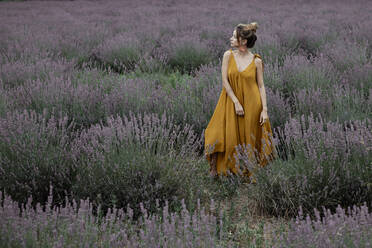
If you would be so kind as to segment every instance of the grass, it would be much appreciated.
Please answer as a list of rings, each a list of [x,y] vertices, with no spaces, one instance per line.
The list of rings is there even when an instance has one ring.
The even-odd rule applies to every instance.
[[[234,241],[242,247],[248,247],[255,238],[258,244],[261,242],[256,239],[261,239],[262,245],[267,244],[261,247],[267,247],[271,242],[271,231],[262,227],[265,225],[270,225],[272,229],[280,232],[285,231],[288,227],[289,219],[279,218],[281,217],[275,217],[263,214],[253,199],[250,198],[250,188],[256,186],[253,184],[241,184],[238,188],[236,192],[232,197],[228,197],[216,203],[220,204],[223,210],[228,215],[228,224],[227,225],[231,234],[229,238]]]

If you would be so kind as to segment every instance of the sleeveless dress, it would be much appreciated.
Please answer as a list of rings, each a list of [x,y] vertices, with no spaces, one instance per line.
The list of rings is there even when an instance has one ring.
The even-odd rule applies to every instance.
[[[264,166],[270,161],[275,158],[277,153],[272,138],[272,129],[268,118],[261,127],[259,120],[263,106],[256,78],[256,66],[254,61],[256,57],[261,58],[259,54],[254,54],[254,59],[242,72],[238,71],[237,65],[231,48],[228,64],[227,75],[229,83],[233,91],[243,108],[244,112],[243,116],[236,114],[234,103],[228,95],[224,87],[223,87],[213,114],[205,131],[205,143],[204,147],[206,159],[211,162],[211,153],[218,152],[216,167],[219,176],[222,172],[226,177],[228,169],[232,174],[237,174],[237,165],[235,160],[236,146],[240,144],[243,147],[248,147],[250,161],[257,165]],[[253,172],[243,168],[243,174],[249,177]]]

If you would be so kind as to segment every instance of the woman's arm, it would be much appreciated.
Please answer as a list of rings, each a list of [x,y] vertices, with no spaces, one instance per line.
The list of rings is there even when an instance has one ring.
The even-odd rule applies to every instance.
[[[232,89],[228,81],[227,72],[228,67],[228,63],[230,55],[231,55],[229,50],[224,53],[223,58],[221,70],[222,76],[222,85],[225,89],[228,95],[234,103],[235,103],[239,102]]]
[[[257,70],[257,81],[261,98],[263,108],[262,110],[267,112],[267,108],[266,97],[265,89],[263,81],[263,64],[261,59],[256,57],[255,62]]]

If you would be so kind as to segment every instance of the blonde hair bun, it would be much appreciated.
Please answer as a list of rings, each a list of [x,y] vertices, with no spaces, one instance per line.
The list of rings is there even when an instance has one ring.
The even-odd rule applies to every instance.
[[[254,30],[256,33],[256,31],[258,28],[258,23],[256,22],[250,22],[252,23],[248,24],[249,29]]]
[[[247,24],[239,23],[235,28],[238,42],[240,45],[241,39],[246,40],[247,40],[246,46],[248,47],[246,48],[252,48],[257,40],[256,31],[258,28],[258,23],[256,22],[252,22]]]

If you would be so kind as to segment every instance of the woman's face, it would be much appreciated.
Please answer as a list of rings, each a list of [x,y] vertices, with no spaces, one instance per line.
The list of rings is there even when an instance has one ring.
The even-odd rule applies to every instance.
[[[230,43],[232,47],[239,47],[240,45],[238,42],[236,34],[236,30],[234,30],[233,33],[233,35],[230,39]]]

